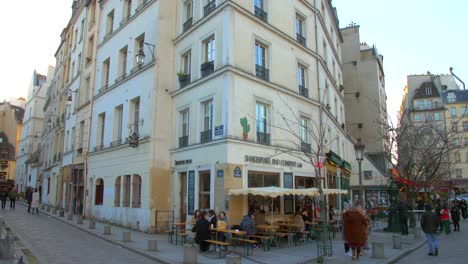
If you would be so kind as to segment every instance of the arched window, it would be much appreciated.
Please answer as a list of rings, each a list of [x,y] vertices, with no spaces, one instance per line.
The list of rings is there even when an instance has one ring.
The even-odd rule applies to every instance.
[[[121,176],[117,177],[117,178],[115,182],[115,192],[114,206],[116,207],[120,207],[121,191]]]
[[[132,188],[132,208],[140,208],[141,206],[141,177],[138,175],[133,175]]]
[[[102,205],[103,203],[104,186],[104,182],[102,178],[100,178],[96,180],[96,184],[95,199],[95,205]]]

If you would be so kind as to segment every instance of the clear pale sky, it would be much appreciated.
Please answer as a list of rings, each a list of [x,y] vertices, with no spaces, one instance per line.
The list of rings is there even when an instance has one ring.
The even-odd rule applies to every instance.
[[[468,0],[333,0],[333,5],[337,8],[341,27],[346,27],[352,20],[360,26],[361,40],[371,45],[375,44],[384,58],[384,65],[389,112],[393,117],[401,102],[402,91],[406,83],[406,76],[410,74],[421,74],[429,71],[435,74],[447,73],[450,66],[454,67],[454,73],[468,84],[468,19],[465,15],[468,11]],[[2,37],[0,44],[0,75],[2,82],[0,89],[0,101],[14,97],[26,97],[33,70],[37,69],[39,73],[46,74],[47,67],[55,63],[54,55],[60,40],[60,34],[70,18],[72,0],[14,0],[2,2],[2,13],[0,17],[0,33]]]

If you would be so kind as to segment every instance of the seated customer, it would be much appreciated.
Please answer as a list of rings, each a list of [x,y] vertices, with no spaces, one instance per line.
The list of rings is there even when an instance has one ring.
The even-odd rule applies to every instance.
[[[256,234],[256,224],[253,218],[253,213],[252,211],[248,211],[250,212],[246,215],[245,215],[240,224],[241,231],[242,230],[246,232],[246,236],[252,236]]]
[[[295,229],[299,232],[304,232],[305,230],[304,222],[301,213],[301,211],[296,211],[293,221],[294,224],[298,224],[300,226]]]
[[[207,211],[203,211],[200,216],[196,223],[196,233],[195,240],[200,246],[200,250],[201,252],[208,251],[209,249],[210,244],[204,241],[210,239],[210,226],[209,222],[206,218],[207,213],[205,212]]]
[[[262,209],[259,214],[255,216],[255,221],[256,225],[261,225],[266,224],[265,215],[265,211]]]

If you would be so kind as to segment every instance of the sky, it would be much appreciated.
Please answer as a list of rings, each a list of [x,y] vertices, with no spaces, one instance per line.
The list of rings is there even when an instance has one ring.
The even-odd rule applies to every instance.
[[[332,0],[333,5],[337,8],[341,28],[345,27],[352,21],[359,25],[361,42],[366,42],[370,45],[375,45],[384,58],[388,112],[392,117],[398,111],[407,75],[425,73],[429,71],[434,74],[449,74],[448,67],[453,67],[455,73],[468,84],[468,18],[463,17],[468,10],[468,0]],[[0,19],[0,34],[3,38],[0,42],[0,77],[3,82],[0,88],[0,100],[27,96],[27,91],[34,70],[46,75],[48,66],[55,64],[54,54],[60,42],[60,33],[70,19],[72,0],[15,0],[13,1],[3,1]]]

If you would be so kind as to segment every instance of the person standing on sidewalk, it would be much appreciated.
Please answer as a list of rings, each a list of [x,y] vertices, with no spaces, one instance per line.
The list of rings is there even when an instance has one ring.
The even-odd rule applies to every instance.
[[[439,219],[438,215],[434,212],[433,212],[431,207],[428,203],[425,207],[426,211],[422,216],[421,219],[421,227],[422,229],[425,234],[428,246],[428,255],[431,256],[438,256],[438,243],[437,234],[439,226]]]
[[[447,235],[450,234],[451,230],[450,225],[450,212],[448,208],[447,204],[444,204],[443,208],[441,211],[441,216],[440,216],[442,224],[443,227],[445,232]]]
[[[25,194],[25,198],[28,205],[28,213],[30,213],[31,206],[32,200],[32,195],[33,193],[31,187],[27,187]]]
[[[356,206],[353,206],[352,210],[344,212],[343,216],[344,226],[344,238],[348,243],[352,250],[352,260],[358,260],[360,255],[361,250],[365,243],[365,231],[367,222],[363,214],[359,212]]]
[[[199,219],[197,220],[196,225],[196,233],[195,240],[199,245],[201,253],[202,252],[208,251],[209,249],[210,244],[204,241],[210,239],[210,224],[206,216],[207,215],[206,211],[202,211]]]
[[[400,223],[402,235],[408,235],[408,214],[409,206],[405,198],[403,198],[399,201],[398,206],[398,208]]]
[[[460,231],[460,227],[459,223],[460,219],[460,213],[459,208],[456,203],[457,202],[452,202],[451,207],[451,208],[450,212],[452,220],[454,227],[454,231]]]
[[[4,188],[0,193],[1,206],[2,210],[5,210],[8,194],[8,192],[6,188]]]
[[[39,211],[38,212],[39,206],[39,194],[37,189],[37,187],[32,195],[32,201],[31,205],[32,209],[32,214],[34,214],[34,210],[36,210],[37,215]]]
[[[10,209],[15,209],[15,204],[17,196],[17,192],[15,188],[13,187],[12,187],[8,195],[9,196],[10,204]]]
[[[465,199],[462,199],[460,203],[460,207],[462,214],[463,219],[466,219],[467,218],[467,214],[468,206]]]

